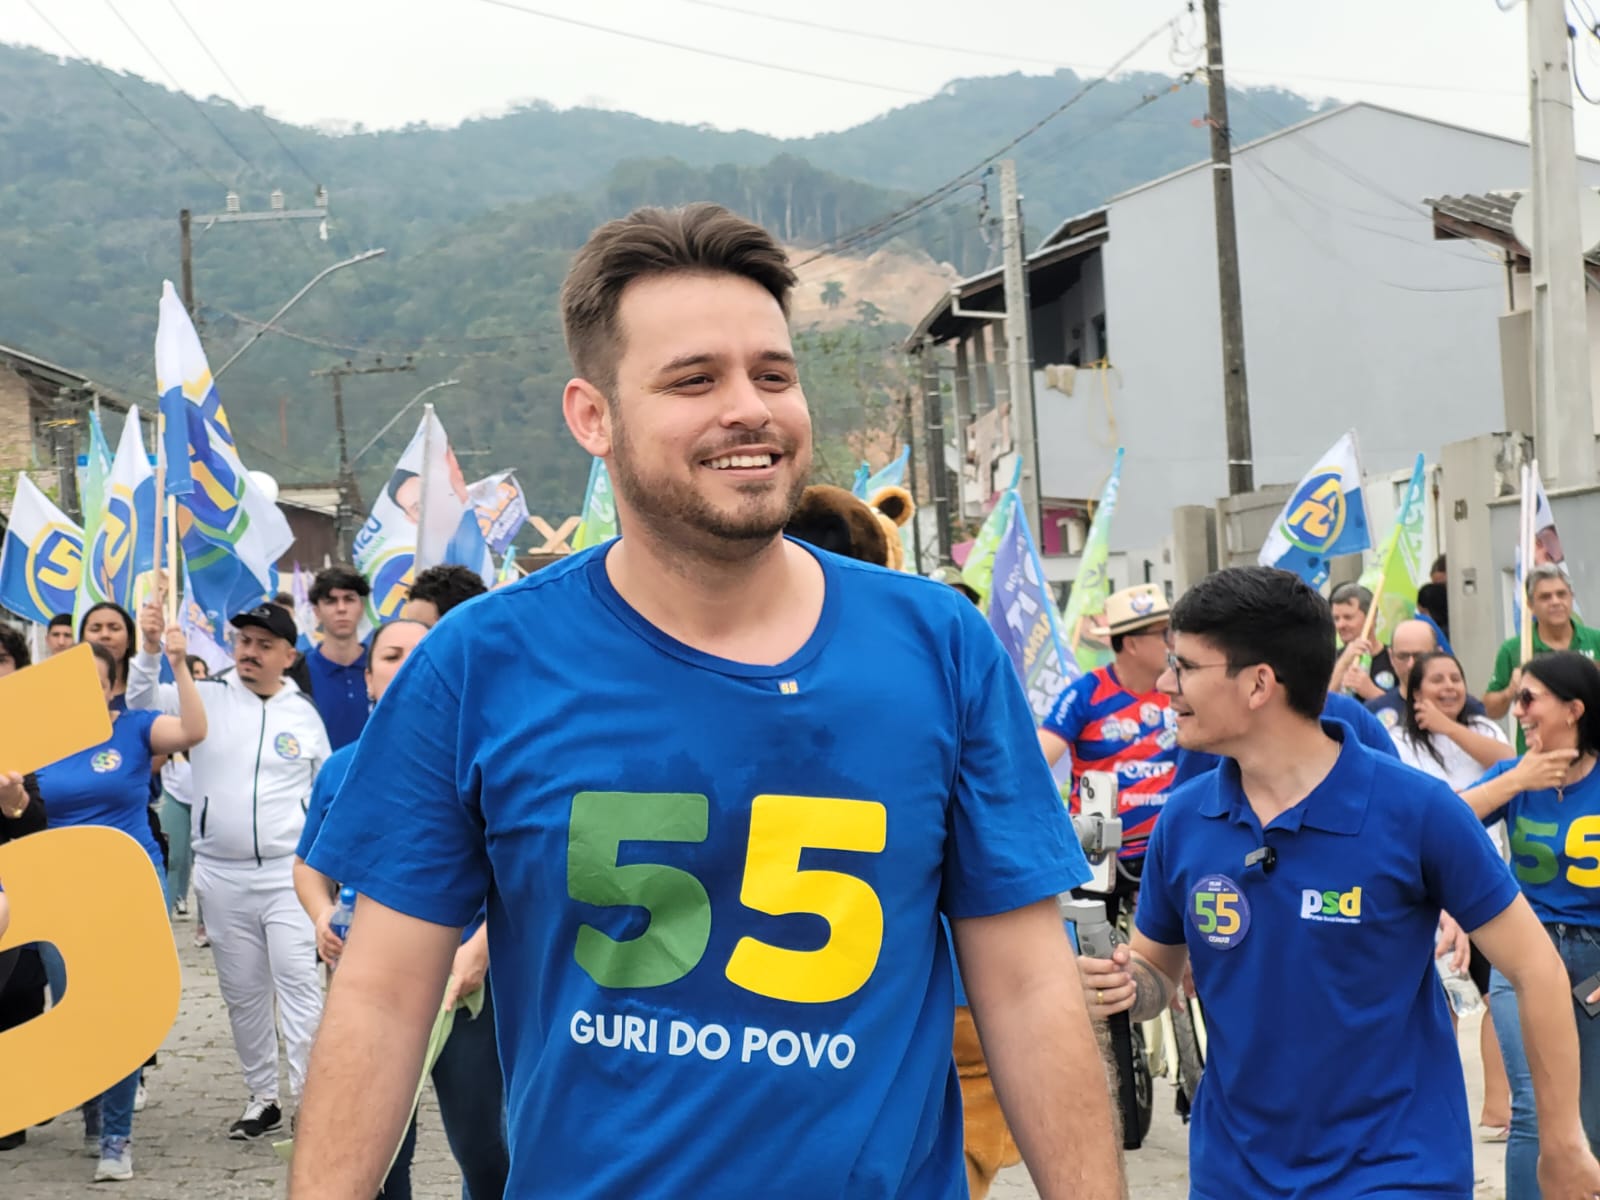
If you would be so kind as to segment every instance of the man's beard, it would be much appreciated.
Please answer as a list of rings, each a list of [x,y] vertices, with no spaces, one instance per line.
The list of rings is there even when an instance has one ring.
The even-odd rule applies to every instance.
[[[613,406],[612,482],[630,512],[663,541],[720,557],[740,557],[779,536],[798,506],[807,482],[804,471],[796,471],[781,502],[775,500],[777,481],[759,484],[730,510],[713,505],[689,482],[648,479],[634,468],[634,448]],[[771,444],[776,441],[784,460],[801,465],[792,440],[769,437],[745,439],[744,445]],[[719,454],[738,453],[738,444],[720,449]]]

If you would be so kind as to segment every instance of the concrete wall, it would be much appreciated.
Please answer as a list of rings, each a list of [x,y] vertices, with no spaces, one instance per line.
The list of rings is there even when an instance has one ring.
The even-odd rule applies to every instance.
[[[1496,319],[1507,308],[1503,267],[1487,249],[1464,241],[1434,242],[1424,197],[1519,186],[1530,174],[1526,146],[1365,107],[1355,107],[1237,155],[1235,177],[1257,486],[1291,483],[1347,428],[1359,429],[1365,470],[1376,473],[1406,468],[1420,449],[1436,462],[1442,444],[1504,427]],[[1109,398],[1079,375],[1078,395],[1066,398],[1037,383],[1043,486],[1048,495],[1086,494],[1085,482],[1102,477],[1117,441],[1128,448],[1113,548],[1155,544],[1171,532],[1173,508],[1214,502],[1227,490],[1211,172],[1200,168],[1126,194],[1110,202],[1110,240],[1102,250],[1113,375]],[[1600,166],[1585,164],[1585,179],[1600,184]]]

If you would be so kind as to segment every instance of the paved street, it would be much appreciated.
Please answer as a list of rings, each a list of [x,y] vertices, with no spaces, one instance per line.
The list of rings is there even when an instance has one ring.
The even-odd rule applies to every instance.
[[[224,1134],[244,1102],[210,952],[188,947],[193,925],[183,921],[178,928],[183,945],[184,995],[179,1019],[160,1053],[160,1068],[149,1074],[150,1105],[134,1119],[135,1180],[91,1187],[94,1162],[81,1152],[82,1123],[75,1113],[29,1133],[26,1147],[0,1155],[0,1196],[28,1200],[67,1200],[98,1191],[132,1200],[167,1200],[180,1195],[219,1200],[282,1197],[286,1172],[268,1143],[229,1142]],[[1182,1200],[1186,1195],[1186,1134],[1173,1112],[1171,1085],[1157,1080],[1155,1125],[1145,1147],[1129,1156],[1130,1194],[1137,1200]],[[425,1096],[412,1182],[417,1200],[456,1200],[460,1185],[428,1091]],[[1503,1197],[1503,1146],[1478,1147],[1479,1200]],[[993,1193],[995,1200],[1036,1200],[1025,1170],[1019,1167],[1002,1174]],[[1479,1101],[1477,1021],[1462,1025],[1473,1116]]]

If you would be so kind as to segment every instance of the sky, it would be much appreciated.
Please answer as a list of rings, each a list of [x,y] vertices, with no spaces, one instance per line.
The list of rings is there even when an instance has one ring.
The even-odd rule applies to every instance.
[[[1047,73],[1059,65],[1099,74],[1156,30],[1161,30],[1126,66],[1172,72],[1194,66],[1203,54],[1203,30],[1182,0],[1002,0],[987,5],[940,0],[539,0],[277,0],[266,6],[227,0],[0,0],[0,40],[94,61],[194,93],[250,102],[293,124],[390,128],[418,122],[445,127],[535,100],[627,110],[658,119],[795,136],[849,127],[936,91],[955,78],[1012,72]],[[1227,74],[1236,85],[1280,85],[1316,98],[1363,99],[1502,134],[1527,136],[1525,6],[1515,0],[1232,0],[1222,5]],[[1600,100],[1600,40],[1580,33],[1575,59],[1579,79]],[[1600,157],[1600,109],[1576,100],[1579,152]],[[1569,19],[1589,27],[1600,0],[1569,0]],[[185,17],[238,87],[232,86],[182,23]],[[902,45],[840,31],[854,31],[930,44]],[[769,19],[775,16],[837,28],[811,28]],[[671,41],[725,57],[672,48]]]

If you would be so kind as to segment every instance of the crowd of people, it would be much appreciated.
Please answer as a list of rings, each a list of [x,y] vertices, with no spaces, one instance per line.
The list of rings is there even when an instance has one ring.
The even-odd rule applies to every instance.
[[[456,1015],[431,1077],[466,1196],[944,1196],[985,1189],[998,1162],[1020,1155],[1042,1197],[1110,1200],[1124,1192],[1119,1137],[1094,1020],[1152,1019],[1190,987],[1206,1012],[1209,1056],[1190,1119],[1190,1193],[1200,1200],[1404,1194],[1466,1200],[1474,1194],[1471,1136],[1507,1141],[1507,1200],[1600,1198],[1600,980],[1600,636],[1575,619],[1568,577],[1554,564],[1527,572],[1534,656],[1508,641],[1479,699],[1449,646],[1443,563],[1384,646],[1367,642],[1373,596],[1351,583],[1326,600],[1295,576],[1261,567],[1220,570],[1175,599],[1146,584],[1112,594],[1101,631],[1113,660],[1068,686],[1039,726],[970,589],[861,565],[783,536],[809,472],[812,435],[786,321],[794,274],[771,236],[720,208],[702,205],[611,221],[578,253],[563,291],[563,324],[576,372],[562,403],[574,439],[610,466],[623,538],[491,593],[464,567],[421,572],[399,617],[364,629],[365,579],[348,567],[323,570],[310,594],[321,636],[305,643],[285,597],[231,617],[233,667],[203,678],[157,605],[134,616],[111,605],[51,625],[50,649],[92,643],[113,725],[111,741],[30,776],[0,775],[0,839],[70,823],[112,824],[140,841],[163,881],[172,915],[209,941],[240,1064],[242,1113],[218,1135],[246,1141],[293,1132],[292,1197],[409,1196],[416,1088],[442,999]],[[1073,955],[1057,903],[1091,876],[1050,765],[1111,776],[1124,829],[1108,904],[1132,914],[1132,936],[1109,956]],[[1470,1115],[1437,958],[1469,967],[1487,999],[1484,1109]],[[141,1072],[82,1109],[99,1180],[129,1179]],[[58,1002],[70,981],[45,946],[0,956],[0,1029]],[[963,1128],[956,1060],[991,1079],[1009,1128],[979,1171]],[[0,628],[0,674],[28,665],[24,640]],[[555,631],[537,657],[515,652],[529,629]]]
[[[314,640],[299,630],[285,595],[231,618],[233,666],[213,677],[157,603],[146,605],[138,619],[114,604],[96,605],[75,628],[64,613],[47,630],[46,648],[53,655],[82,641],[92,647],[113,724],[111,740],[26,776],[0,780],[0,838],[83,824],[107,825],[131,835],[149,855],[175,922],[189,917],[192,888],[195,945],[212,950],[247,1096],[240,1116],[225,1131],[232,1140],[255,1140],[281,1131],[279,1038],[284,1044],[290,1099],[299,1095],[322,1007],[323,983],[317,963],[336,964],[340,944],[327,933],[327,904],[296,888],[299,859],[335,792],[371,707],[423,633],[454,606],[487,589],[465,568],[443,565],[418,574],[409,616],[364,635],[365,579],[347,567],[330,567],[317,575],[310,596],[319,623]],[[492,1013],[485,994],[484,1007],[464,1016],[434,1072],[448,1139],[461,1164],[466,1197],[500,1197],[507,1169]],[[81,1108],[86,1152],[96,1157],[95,1182],[131,1179],[134,1113],[144,1107],[152,1062]],[[0,1028],[11,1028],[62,1001],[70,981],[57,949],[40,942],[0,956]],[[466,994],[486,987],[487,939],[475,936],[453,986]],[[22,634],[0,625],[0,676],[29,665],[31,654]],[[409,1197],[408,1156],[396,1163],[381,1196]],[[0,1151],[25,1143],[25,1130],[0,1139]]]

